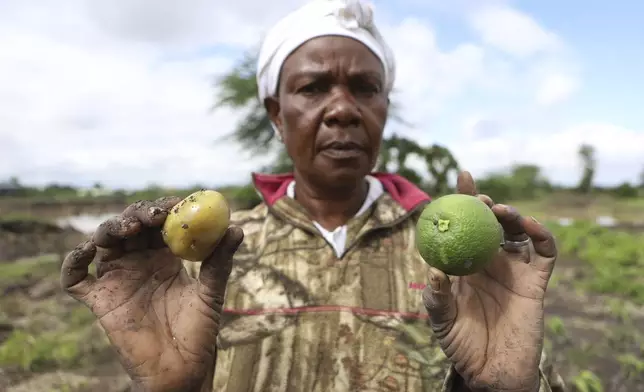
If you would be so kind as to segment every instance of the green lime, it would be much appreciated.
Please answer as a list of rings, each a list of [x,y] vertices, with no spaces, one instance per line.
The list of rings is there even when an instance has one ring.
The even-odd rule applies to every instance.
[[[460,194],[452,194],[438,198],[425,207],[417,223],[416,230],[416,246],[421,256],[426,263],[450,275],[461,276],[469,275],[480,271],[494,256],[498,251],[503,238],[502,229],[491,209],[477,197]]]

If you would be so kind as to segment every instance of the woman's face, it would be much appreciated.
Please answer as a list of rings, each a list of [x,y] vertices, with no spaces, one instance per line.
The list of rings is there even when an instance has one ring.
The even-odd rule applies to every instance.
[[[302,45],[287,58],[281,71],[278,98],[268,98],[265,103],[271,119],[277,126],[297,172],[317,185],[329,187],[344,187],[360,180],[372,170],[377,159],[388,110],[388,97],[384,90],[385,76],[382,63],[365,45],[353,39],[337,36],[314,38]]]

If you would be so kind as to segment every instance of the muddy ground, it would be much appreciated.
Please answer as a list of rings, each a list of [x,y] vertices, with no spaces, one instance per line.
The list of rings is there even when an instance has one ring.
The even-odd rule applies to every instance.
[[[2,251],[0,265],[0,390],[9,392],[56,391],[70,392],[89,391],[119,392],[128,390],[128,382],[104,335],[97,327],[89,311],[60,291],[58,284],[58,271],[61,255],[83,239],[84,235],[72,229],[65,229],[42,223],[24,223],[0,224],[0,247]],[[566,380],[571,391],[596,392],[644,392],[644,308],[618,297],[599,295],[573,289],[573,283],[584,276],[585,264],[564,256],[559,261],[547,301],[547,344],[561,373]],[[591,389],[584,390],[575,388],[582,383]],[[594,383],[598,383],[602,386],[592,389]]]

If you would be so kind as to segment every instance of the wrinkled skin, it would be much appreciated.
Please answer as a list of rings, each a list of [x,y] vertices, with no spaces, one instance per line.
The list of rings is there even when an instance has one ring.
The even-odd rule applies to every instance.
[[[506,241],[516,241],[531,240],[529,244],[513,248],[506,245],[483,271],[469,276],[459,277],[449,277],[437,269],[430,267],[429,284],[423,293],[424,302],[430,317],[432,328],[443,350],[471,390],[536,392],[539,388],[539,376],[538,369],[544,338],[544,299],[547,285],[553,271],[557,254],[554,239],[550,232],[533,218],[522,217],[513,207],[494,203],[489,197],[477,194],[475,183],[467,171],[459,175],[457,189],[459,193],[477,196],[490,207],[503,227]]]
[[[376,163],[389,108],[389,101],[385,86],[384,68],[378,58],[362,43],[346,37],[328,36],[310,40],[291,54],[284,63],[281,73],[278,97],[266,98],[265,104],[271,120],[276,124],[287,151],[294,164],[296,185],[296,200],[306,208],[313,219],[329,230],[344,224],[358,211],[364,200],[368,189],[364,177],[371,172]],[[343,152],[333,149],[333,145],[355,146],[351,152]]]
[[[144,391],[198,391],[211,369],[215,356],[215,343],[226,284],[232,265],[232,256],[244,237],[240,228],[229,228],[215,251],[202,265],[198,281],[189,278],[180,260],[171,253],[162,240],[160,230],[170,208],[182,199],[176,198],[165,198],[152,202],[142,202],[131,205],[120,215],[101,224],[90,240],[77,246],[64,260],[61,272],[61,283],[66,292],[90,308],[96,316],[117,352],[121,363],[132,379],[136,389]],[[88,265],[96,259],[97,276],[88,275]]]

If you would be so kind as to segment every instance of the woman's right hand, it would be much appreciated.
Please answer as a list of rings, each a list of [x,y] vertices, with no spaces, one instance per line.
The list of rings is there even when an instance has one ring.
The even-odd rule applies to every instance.
[[[61,284],[67,293],[90,308],[100,322],[117,353],[120,361],[138,389],[145,391],[185,391],[198,390],[214,365],[216,341],[226,285],[232,266],[232,257],[243,239],[242,229],[234,227],[229,228],[213,254],[202,263],[199,276],[196,280],[189,277],[180,259],[174,256],[163,242],[160,230],[170,209],[182,199],[176,198],[163,198],[153,202],[143,201],[132,204],[119,216],[105,221],[97,228],[92,239],[77,246],[64,260],[61,272]],[[88,266],[96,259],[96,277],[88,274]]]

